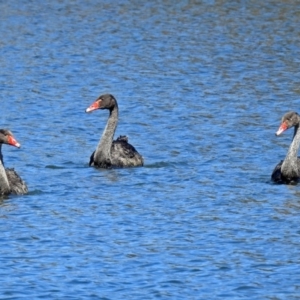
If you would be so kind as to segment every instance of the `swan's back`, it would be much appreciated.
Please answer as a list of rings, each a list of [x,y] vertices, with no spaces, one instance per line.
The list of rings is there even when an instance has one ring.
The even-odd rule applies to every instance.
[[[128,143],[128,139],[127,136],[120,136],[112,143],[111,154],[112,166],[119,167],[128,167],[143,166],[144,162],[143,158],[138,152],[132,145]]]
[[[28,189],[26,184],[20,177],[13,168],[9,168],[5,169],[6,173],[9,183],[11,191],[14,194],[20,195],[28,193]]]

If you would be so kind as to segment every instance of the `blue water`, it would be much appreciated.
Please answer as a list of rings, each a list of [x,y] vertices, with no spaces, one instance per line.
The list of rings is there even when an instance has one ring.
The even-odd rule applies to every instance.
[[[22,146],[20,150],[3,145],[4,160],[8,167],[14,167],[27,183],[31,193],[24,196],[11,196],[0,201],[0,299],[300,299],[300,186],[274,185],[269,178],[276,164],[284,158],[292,137],[292,131],[287,131],[280,137],[275,137],[282,115],[291,109],[300,112],[299,64],[300,60],[300,6],[293,1],[176,1],[100,1],[1,1],[0,49],[1,127],[10,129]],[[100,170],[88,167],[89,156],[94,151],[108,118],[107,110],[84,114],[85,109],[102,93],[112,93],[119,101],[120,117],[116,135],[125,134],[145,159],[144,168]]]

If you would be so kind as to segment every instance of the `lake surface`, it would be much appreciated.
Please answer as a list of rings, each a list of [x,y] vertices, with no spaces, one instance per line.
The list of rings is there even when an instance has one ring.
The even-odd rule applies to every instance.
[[[1,127],[10,129],[22,146],[21,150],[3,145],[6,167],[14,167],[27,183],[30,191],[26,196],[11,196],[0,201],[0,299],[281,299],[300,299],[300,186],[275,185],[269,180],[273,168],[285,156],[292,137],[292,129],[279,137],[274,136],[283,114],[291,110],[300,111],[300,5],[295,1],[176,1],[101,1],[1,1],[0,49]],[[111,92],[119,102],[120,115],[116,135],[127,134],[129,140],[144,157],[146,166],[138,168],[100,170],[88,167],[89,157],[96,147],[108,117],[108,112],[99,110],[87,115],[83,112],[99,95]]]

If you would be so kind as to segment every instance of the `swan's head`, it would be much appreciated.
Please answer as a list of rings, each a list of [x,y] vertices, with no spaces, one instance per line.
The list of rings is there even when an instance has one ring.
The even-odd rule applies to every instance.
[[[0,129],[0,143],[2,144],[6,144],[14,146],[18,148],[22,147],[21,146],[14,137],[11,131],[4,129]]]
[[[87,113],[99,109],[112,109],[116,104],[116,100],[113,95],[109,94],[106,94],[99,96],[86,110]]]
[[[300,115],[299,117],[298,113],[292,111],[287,113],[282,117],[281,124],[277,132],[276,133],[277,136],[288,129],[297,125],[299,125],[300,119]]]

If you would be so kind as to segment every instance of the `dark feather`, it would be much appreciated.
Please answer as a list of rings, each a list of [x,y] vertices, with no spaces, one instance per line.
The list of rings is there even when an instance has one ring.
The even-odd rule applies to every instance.
[[[13,168],[9,168],[5,169],[6,173],[10,186],[11,192],[14,194],[20,195],[28,193],[28,189],[26,184],[20,177]]]

